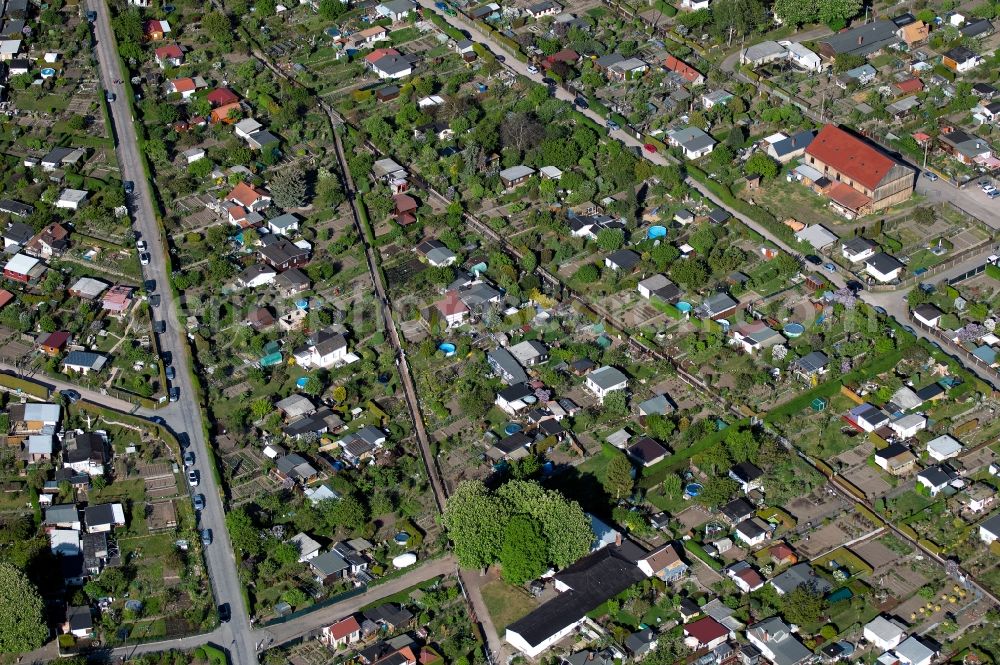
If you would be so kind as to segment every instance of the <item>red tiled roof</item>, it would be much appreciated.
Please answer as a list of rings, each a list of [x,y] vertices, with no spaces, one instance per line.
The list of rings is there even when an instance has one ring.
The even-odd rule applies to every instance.
[[[735,575],[745,582],[750,588],[754,588],[763,585],[763,580],[759,573],[751,568],[745,568]]]
[[[875,189],[897,162],[859,138],[832,124],[827,124],[820,131],[804,152],[831,167],[850,179],[871,190]]]
[[[254,203],[261,199],[263,196],[268,195],[266,191],[257,188],[244,182],[241,182],[234,187],[227,197],[228,200],[234,201],[239,203],[245,207],[252,207]]]
[[[896,86],[902,93],[914,93],[923,90],[924,86],[923,82],[917,77],[911,78],[896,84]]]
[[[545,61],[550,64],[558,62],[564,62],[570,64],[575,63],[579,58],[579,54],[575,51],[571,49],[564,49],[546,57]]]
[[[667,69],[675,72],[689,82],[695,82],[701,75],[698,71],[686,63],[670,54],[662,64]]]
[[[217,88],[206,95],[206,99],[214,106],[220,106],[235,103],[239,101],[239,97],[230,89],[224,87],[222,88]]]
[[[373,51],[364,58],[368,64],[373,64],[386,55],[399,55],[398,51],[392,48],[380,48]]]
[[[436,303],[436,307],[443,315],[447,316],[470,311],[465,304],[459,297],[457,291],[448,291],[444,299]]]
[[[194,91],[196,87],[195,81],[191,78],[182,78],[178,79],[175,79],[171,81],[172,86],[175,92],[185,92]]]
[[[64,331],[57,331],[49,334],[42,343],[42,346],[48,348],[61,349],[68,341],[71,333]]]
[[[871,203],[872,199],[843,182],[837,182],[825,193],[831,200],[848,209],[855,212],[859,211],[866,205]]]
[[[357,620],[354,616],[350,616],[330,626],[328,630],[330,637],[337,640],[342,639],[355,632],[360,630],[360,626]]]
[[[397,213],[407,212],[409,211],[416,210],[418,206],[416,200],[412,197],[406,194],[400,193],[393,197],[395,209]]]
[[[154,53],[156,58],[159,60],[170,58],[179,58],[183,57],[183,51],[179,45],[175,44],[171,44],[156,49]]]
[[[795,557],[795,554],[791,547],[784,543],[779,543],[770,548],[769,552],[770,556],[779,561],[782,561],[791,557]]]
[[[1,308],[10,303],[14,299],[14,294],[9,291],[5,289],[0,289],[0,308]]]
[[[715,640],[728,635],[729,631],[727,628],[711,617],[705,617],[692,623],[684,625],[684,634],[698,640],[699,644],[707,644]]]

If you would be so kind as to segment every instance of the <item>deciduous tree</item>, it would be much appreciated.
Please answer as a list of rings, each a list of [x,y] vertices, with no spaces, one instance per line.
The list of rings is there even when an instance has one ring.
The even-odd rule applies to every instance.
[[[543,535],[540,521],[528,515],[516,515],[511,518],[506,527],[499,558],[502,566],[502,576],[509,583],[519,585],[536,578],[546,571],[547,563],[547,542]]]
[[[605,470],[604,488],[615,498],[619,500],[630,495],[635,484],[632,476],[633,468],[627,457],[618,450],[608,453],[612,456]]]
[[[44,620],[43,603],[37,589],[23,572],[8,562],[0,562],[0,620],[0,653],[15,653],[31,651],[41,646],[50,634]]]

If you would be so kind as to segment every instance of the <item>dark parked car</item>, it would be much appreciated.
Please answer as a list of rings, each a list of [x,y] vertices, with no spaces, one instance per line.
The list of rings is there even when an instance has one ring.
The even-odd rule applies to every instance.
[[[73,389],[66,389],[61,391],[60,390],[60,395],[64,397],[71,404],[78,402],[83,396],[77,391]]]
[[[806,255],[805,258],[806,261],[814,265],[822,265],[822,259],[815,255]]]
[[[127,195],[132,195],[134,192],[134,182],[127,180],[123,182],[124,193]]]
[[[231,611],[229,603],[223,603],[218,606],[218,615],[220,623],[226,623],[230,621],[231,617]]]
[[[170,389],[169,402],[177,402],[179,399],[180,391],[179,387],[174,387]]]
[[[169,381],[174,381],[176,374],[175,369],[171,366],[167,366],[165,371],[166,377]]]
[[[147,292],[151,293],[155,292],[156,288],[156,281],[152,279],[144,280],[144,287]]]

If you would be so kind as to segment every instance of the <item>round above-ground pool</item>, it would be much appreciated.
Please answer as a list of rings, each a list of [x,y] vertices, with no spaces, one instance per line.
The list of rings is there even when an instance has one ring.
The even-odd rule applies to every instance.
[[[510,423],[504,427],[504,431],[507,436],[509,436],[521,431],[523,427],[519,424],[515,423]]]
[[[647,237],[650,239],[657,239],[664,238],[667,233],[667,228],[661,225],[654,225],[649,228],[647,232]]]
[[[523,401],[527,404],[534,404],[538,401],[537,397],[533,396],[534,395],[530,395],[525,397],[524,396]]]
[[[54,76],[56,72],[54,68],[43,68],[41,71],[41,76],[44,78],[49,78]]]
[[[800,336],[804,333],[805,329],[803,325],[798,323],[788,323],[783,327],[783,331],[785,335],[791,338],[795,338]]]
[[[453,343],[447,342],[443,342],[439,344],[438,349],[443,352],[444,352],[446,356],[450,356],[454,355],[456,351],[456,347]]]
[[[309,306],[309,299],[301,299],[296,302],[296,307],[301,310],[308,310]]]
[[[704,487],[699,483],[691,483],[686,486],[685,491],[686,494],[691,497],[696,497],[700,495]]]
[[[686,314],[692,310],[693,306],[689,303],[685,301],[680,301],[674,306],[681,312]]]
[[[308,377],[300,377],[296,382],[296,387],[300,389],[303,389],[308,383]]]
[[[410,538],[410,534],[406,532],[400,532],[394,537],[394,541],[398,544],[406,544]]]

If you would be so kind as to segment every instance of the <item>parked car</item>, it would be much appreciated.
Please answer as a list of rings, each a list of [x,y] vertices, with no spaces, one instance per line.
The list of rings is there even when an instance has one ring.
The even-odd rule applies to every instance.
[[[538,73],[539,71],[537,67],[533,65],[529,65],[527,68],[528,73],[533,75]]]
[[[134,191],[134,182],[129,180],[123,182],[124,193],[127,195],[132,195]]]
[[[156,281],[152,279],[149,279],[144,281],[143,285],[145,290],[150,293],[155,292],[156,288]]]
[[[69,404],[73,404],[79,401],[83,396],[77,391],[73,389],[66,389],[61,391],[60,390],[60,395],[66,399]]]
[[[183,458],[184,466],[189,467],[193,466],[195,462],[195,457],[193,452],[189,451],[184,453]]]
[[[930,171],[924,171],[923,173],[924,177],[933,182],[938,180],[938,176],[934,173]]]
[[[824,269],[831,272],[835,272],[836,270],[836,266],[832,263],[826,263],[822,265]]]
[[[195,511],[200,511],[204,509],[205,505],[205,500],[204,495],[199,493],[194,496],[193,503]]]
[[[646,152],[652,153],[656,153],[657,151],[656,147],[655,145],[650,143],[646,143],[643,147]]]
[[[211,529],[206,528],[201,531],[201,538],[203,545],[207,546],[212,543],[212,533]]]
[[[151,259],[149,253],[141,253],[139,257],[142,266],[146,266],[150,264]]]
[[[821,265],[822,261],[820,257],[811,254],[804,257],[806,261],[814,265]]]
[[[226,623],[230,621],[231,617],[231,611],[229,603],[223,603],[218,606],[218,615],[220,623]]]
[[[161,303],[161,296],[158,294],[152,294],[149,298],[150,304],[154,307],[159,307]]]
[[[106,91],[105,93],[106,101],[110,103],[116,101],[116,94],[110,91]]]
[[[198,471],[194,470],[190,470],[187,475],[189,486],[194,487],[198,487],[200,480]]]
[[[165,370],[166,377],[169,381],[173,381],[175,379],[176,373],[174,366],[168,366]]]
[[[140,240],[136,242],[136,247],[139,252],[142,253],[146,252],[148,246],[145,240]]]
[[[172,387],[170,391],[169,400],[171,402],[177,402],[179,399],[180,390],[179,387]]]

